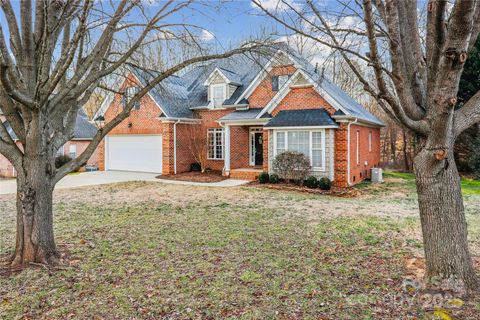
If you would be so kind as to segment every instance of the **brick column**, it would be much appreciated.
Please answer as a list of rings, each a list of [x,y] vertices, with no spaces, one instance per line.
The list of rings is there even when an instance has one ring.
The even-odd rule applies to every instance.
[[[98,165],[99,171],[105,171],[105,139],[107,139],[107,137],[104,137],[104,138],[100,143],[97,148],[98,148]]]
[[[265,129],[263,131],[263,171],[265,172],[269,172],[269,130]]]
[[[164,128],[162,138],[162,148],[163,160],[162,166],[163,170],[162,175],[169,175],[174,174],[174,123],[164,123]]]
[[[348,124],[342,122],[337,130],[335,130],[335,156],[334,160],[335,166],[335,173],[334,171],[335,180],[334,184],[338,187],[348,187],[348,131]]]

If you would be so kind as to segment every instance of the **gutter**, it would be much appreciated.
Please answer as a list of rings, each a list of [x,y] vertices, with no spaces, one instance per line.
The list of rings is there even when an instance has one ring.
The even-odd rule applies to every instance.
[[[350,128],[352,124],[354,124],[358,122],[358,118],[354,118],[356,119],[352,122],[349,122],[347,131],[348,136],[347,140],[348,145],[347,152],[347,165],[348,169],[347,174],[347,182],[348,186],[351,186],[352,184],[350,180],[351,176],[351,165],[350,167],[351,159],[351,154],[350,150],[351,142]]]
[[[333,119],[342,121],[343,120],[349,120],[356,119],[354,122],[357,122],[358,119],[358,121],[359,124],[363,123],[364,124],[377,127],[385,127],[385,124],[371,121],[363,119],[359,119],[358,117],[355,117],[347,115],[335,115],[331,116]]]
[[[175,122],[192,123],[200,123],[201,121],[200,119],[184,118],[167,118],[157,117],[156,119],[161,121],[162,122]]]

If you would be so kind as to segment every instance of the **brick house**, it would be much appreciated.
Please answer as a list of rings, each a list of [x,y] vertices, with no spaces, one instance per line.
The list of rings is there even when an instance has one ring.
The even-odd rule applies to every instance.
[[[88,119],[83,110],[80,110],[77,116],[74,134],[74,138],[60,148],[57,153],[59,155],[65,155],[74,158],[85,150],[96,133],[97,129]],[[4,156],[0,154],[0,177],[15,177],[15,171],[13,166]],[[4,117],[0,113],[0,119],[15,142],[17,138],[11,127]],[[94,165],[98,166],[99,161],[98,158],[98,148],[86,163],[89,165]],[[84,171],[86,167],[82,167],[79,171]],[[19,142],[16,143],[20,146]]]
[[[191,152],[192,132],[204,136],[208,147],[208,167],[214,170],[221,170],[225,176],[241,179],[254,179],[262,171],[272,172],[272,163],[275,156],[286,150],[303,152],[311,161],[312,175],[329,177],[338,186],[346,186],[357,183],[370,176],[370,169],[380,163],[380,129],[382,122],[336,86],[319,74],[311,64],[291,49],[282,45],[279,50],[271,57],[254,57],[250,55],[239,55],[195,67],[181,76],[171,76],[163,81],[142,98],[132,111],[130,116],[110,133],[100,147],[100,168],[104,170],[123,170],[157,172],[167,175],[189,171],[191,164],[195,162]],[[121,110],[131,94],[159,73],[129,66],[126,80],[119,86],[121,94],[113,94],[105,99],[96,116],[103,116],[107,123]]]

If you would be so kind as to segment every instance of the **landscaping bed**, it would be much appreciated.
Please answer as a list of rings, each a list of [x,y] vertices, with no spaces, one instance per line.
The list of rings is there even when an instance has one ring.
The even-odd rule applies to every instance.
[[[249,186],[261,188],[265,188],[284,191],[291,191],[307,193],[312,194],[326,195],[339,197],[352,198],[362,195],[362,191],[358,189],[354,188],[341,188],[333,187],[329,190],[324,190],[317,188],[309,188],[305,186],[285,183],[286,182],[280,182],[275,184],[267,183],[261,183],[257,181],[254,181],[249,184]]]
[[[228,179],[224,177],[220,171],[212,171],[203,173],[201,172],[197,172],[191,171],[193,172],[187,172],[181,173],[174,175],[162,175],[155,177],[159,179],[169,180],[184,181],[192,182],[211,183],[218,182]]]

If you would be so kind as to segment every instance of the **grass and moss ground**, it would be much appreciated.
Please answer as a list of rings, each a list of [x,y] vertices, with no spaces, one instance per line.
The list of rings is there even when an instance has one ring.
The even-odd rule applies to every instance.
[[[70,265],[58,270],[47,270],[41,267],[28,269],[20,273],[0,275],[0,319],[425,319],[437,318],[480,319],[480,301],[474,299],[452,300],[446,295],[424,295],[413,289],[415,272],[407,262],[421,261],[422,247],[413,177],[389,172],[383,185],[362,184],[358,187],[364,195],[353,199],[348,199],[248,187],[223,189],[136,182],[56,191],[55,196],[55,230],[59,246],[69,257]],[[465,196],[472,251],[480,256],[480,199],[478,182],[464,181]],[[15,195],[0,196],[0,254],[6,254],[13,247],[15,214]]]

